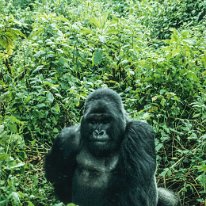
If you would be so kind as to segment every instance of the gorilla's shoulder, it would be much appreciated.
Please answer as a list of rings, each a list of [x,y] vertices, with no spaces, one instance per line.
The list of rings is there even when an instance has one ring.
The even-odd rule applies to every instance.
[[[156,166],[155,153],[155,135],[154,131],[150,125],[148,123],[140,121],[133,120],[128,122],[126,130],[125,140],[123,142],[123,153],[124,155],[125,151],[129,151],[130,156],[132,157],[135,162],[139,162],[140,165],[142,161],[143,162],[145,166],[148,162],[151,171],[155,171]],[[145,171],[147,174],[148,170],[146,169]],[[141,160],[139,159],[141,156]],[[146,168],[148,167],[143,166]]]
[[[55,141],[55,145],[59,145],[57,146],[61,149],[59,150],[68,150],[69,147],[71,151],[72,150],[76,150],[79,146],[80,140],[80,132],[79,125],[76,125],[72,126],[63,128],[59,135],[57,137]]]
[[[146,130],[150,132],[154,132],[154,131],[151,125],[146,122],[137,120],[129,120],[127,124],[127,128],[131,128],[136,129]]]
[[[134,137],[134,138],[138,138],[142,137],[140,138],[154,139],[155,135],[155,133],[151,125],[145,122],[136,120],[129,120],[127,124],[126,130],[126,134],[127,133]]]
[[[80,124],[68,127],[63,128],[58,136],[58,138],[61,138],[62,140],[63,141],[71,139],[78,135],[79,131],[79,125]]]

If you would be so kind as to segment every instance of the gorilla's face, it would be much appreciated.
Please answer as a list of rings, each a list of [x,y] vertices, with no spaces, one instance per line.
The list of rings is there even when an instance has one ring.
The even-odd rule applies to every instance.
[[[125,126],[123,115],[119,112],[115,106],[114,102],[102,100],[104,99],[99,100],[94,100],[87,103],[84,115],[82,119],[81,126],[81,133],[83,142],[87,145],[88,149],[93,153],[101,155],[107,155],[112,152],[114,152],[118,149],[123,136],[124,136]]]

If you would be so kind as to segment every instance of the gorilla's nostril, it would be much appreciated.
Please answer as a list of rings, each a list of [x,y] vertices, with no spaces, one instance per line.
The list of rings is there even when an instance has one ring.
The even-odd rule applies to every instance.
[[[99,135],[99,131],[97,130],[95,130],[94,133],[95,136],[98,136]]]
[[[95,130],[94,133],[95,136],[102,136],[106,133],[105,132],[104,130],[98,131],[100,130]]]
[[[99,132],[99,135],[102,136],[105,134],[104,130],[103,130]]]

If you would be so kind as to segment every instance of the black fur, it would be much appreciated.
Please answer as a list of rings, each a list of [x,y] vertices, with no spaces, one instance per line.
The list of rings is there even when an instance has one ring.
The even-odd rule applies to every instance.
[[[108,89],[98,89],[89,95],[85,103],[84,114],[80,125],[75,126],[63,129],[60,135],[57,137],[51,150],[46,157],[45,166],[46,178],[53,184],[57,197],[62,201],[66,203],[73,202],[81,206],[177,206],[177,201],[174,194],[162,188],[157,189],[155,176],[156,164],[156,160],[154,140],[154,133],[151,127],[145,123],[128,119],[125,112],[120,96],[112,90]]]

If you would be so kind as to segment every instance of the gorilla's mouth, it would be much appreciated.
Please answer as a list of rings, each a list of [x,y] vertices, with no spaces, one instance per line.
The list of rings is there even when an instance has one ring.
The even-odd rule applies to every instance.
[[[108,144],[109,140],[109,138],[105,136],[106,137],[100,137],[102,138],[96,137],[91,137],[93,138],[89,141],[92,143],[96,145],[101,145]]]
[[[100,142],[101,143],[108,142],[110,138],[109,137],[108,135],[91,135],[90,137],[90,141],[93,142]]]
[[[93,141],[94,145],[107,145],[108,143],[108,141],[94,141],[94,143]]]
[[[97,139],[98,140],[93,140],[93,143],[96,144],[107,144],[109,140],[107,139],[103,139],[105,140],[101,139],[102,140]]]

